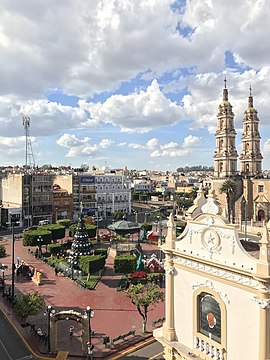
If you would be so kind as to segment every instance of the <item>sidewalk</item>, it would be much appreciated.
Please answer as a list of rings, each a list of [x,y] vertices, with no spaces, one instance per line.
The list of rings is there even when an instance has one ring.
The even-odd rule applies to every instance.
[[[43,284],[38,286],[31,280],[15,279],[15,294],[19,297],[21,293],[37,292],[44,297],[47,305],[51,305],[57,312],[63,310],[73,310],[84,313],[87,306],[94,310],[94,316],[91,320],[91,327],[94,332],[92,342],[94,346],[94,358],[112,359],[115,353],[121,351],[130,346],[146,339],[140,334],[142,326],[141,317],[124,292],[116,292],[121,275],[113,273],[113,259],[109,254],[106,264],[106,268],[101,280],[94,290],[83,289],[70,279],[60,275],[56,276],[52,268],[28,252],[28,248],[23,246],[21,238],[15,240],[15,256],[32,265],[42,272]],[[70,320],[58,321],[57,327],[58,337],[58,350],[69,351],[69,359],[82,358],[81,343],[81,324]],[[23,328],[19,320],[13,315],[11,307],[7,300],[1,297],[1,306],[20,333],[36,354],[40,356],[47,356],[47,346],[27,327]],[[152,331],[152,322],[164,316],[164,303],[150,308],[148,315],[148,331]],[[132,330],[136,330],[135,337],[131,336],[125,340],[120,340],[114,347],[106,348],[102,343],[102,338],[107,335],[111,339],[126,333]],[[6,280],[7,287],[11,282],[11,239],[6,236],[0,243],[6,246],[8,256],[1,261],[9,266],[7,273]],[[42,313],[36,316],[27,318],[27,322],[35,325],[36,329],[40,327],[44,333],[47,333],[47,317]],[[144,253],[150,253],[158,251],[156,246],[143,244]],[[74,328],[74,336],[69,339],[69,328],[72,324]]]

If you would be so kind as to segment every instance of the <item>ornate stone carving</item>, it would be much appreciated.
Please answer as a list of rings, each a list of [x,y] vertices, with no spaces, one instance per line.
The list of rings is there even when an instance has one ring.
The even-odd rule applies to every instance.
[[[255,279],[251,276],[242,275],[235,272],[230,271],[221,269],[215,266],[207,265],[195,260],[190,261],[183,257],[175,256],[173,258],[173,262],[182,266],[189,268],[197,269],[197,270],[206,274],[212,274],[216,276],[239,284],[244,285],[257,290],[263,290],[270,293],[270,290],[261,282]]]
[[[174,275],[175,273],[175,268],[173,267],[167,267],[165,266],[164,268],[167,274]]]
[[[222,292],[217,290],[214,286],[212,282],[213,281],[207,280],[205,282],[197,283],[191,286],[193,290],[198,287],[204,286],[209,288],[215,291],[223,300],[225,302],[228,304],[230,304],[230,300],[228,298],[227,294],[225,294]]]
[[[260,298],[255,296],[254,299],[254,300],[261,308],[266,309],[270,308],[270,299],[260,299]]]

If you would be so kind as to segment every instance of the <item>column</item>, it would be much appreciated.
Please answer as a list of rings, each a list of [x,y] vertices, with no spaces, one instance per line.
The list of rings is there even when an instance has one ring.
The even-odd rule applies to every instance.
[[[167,258],[165,263],[166,277],[166,317],[163,334],[166,339],[170,341],[176,340],[175,339],[174,316],[174,276],[175,270],[173,266],[173,261],[171,258]]]

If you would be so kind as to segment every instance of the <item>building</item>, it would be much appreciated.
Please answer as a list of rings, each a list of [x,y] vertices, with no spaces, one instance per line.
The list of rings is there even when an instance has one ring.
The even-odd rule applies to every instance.
[[[73,219],[73,215],[72,206],[73,203],[72,196],[67,190],[63,189],[58,185],[54,183],[53,188],[53,202],[52,206],[53,218],[53,222],[57,223],[57,220],[64,219]]]
[[[2,180],[2,206],[9,214],[16,215],[20,226],[26,226],[37,225],[40,220],[47,220],[52,223],[52,183],[53,178],[52,174],[34,172],[33,174],[26,174],[22,172],[16,173],[8,173]],[[8,222],[10,222],[10,215],[8,217]]]
[[[221,215],[221,209],[216,200],[214,192],[210,192],[206,203],[200,207],[197,215],[188,221],[184,232],[177,238],[172,214],[168,222],[168,232],[165,244],[161,245],[166,257],[165,261],[166,281],[166,316],[164,325],[154,331],[154,336],[164,347],[164,355],[166,360],[190,360],[195,359],[212,360],[270,360],[270,249],[269,236],[270,226],[263,228],[263,234],[260,244],[260,250],[256,252],[247,252],[242,245],[236,226],[228,223],[227,219]]]
[[[116,211],[121,211],[129,213],[131,212],[131,188],[129,180],[124,180],[124,175],[116,175],[113,173],[95,174],[91,173],[81,173],[83,174],[73,173],[75,174],[63,175],[57,175],[54,180],[54,183],[72,193],[73,203],[73,216],[75,220],[78,219],[81,211],[81,205],[83,206],[83,210],[85,214],[90,216],[94,215],[100,217],[106,218]]]

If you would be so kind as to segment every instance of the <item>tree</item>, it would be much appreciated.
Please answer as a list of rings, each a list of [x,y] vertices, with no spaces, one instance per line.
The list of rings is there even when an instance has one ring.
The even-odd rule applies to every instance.
[[[17,300],[17,301],[14,308],[15,313],[21,317],[24,321],[26,320],[28,316],[33,315],[37,315],[45,306],[45,302],[44,297],[40,295],[37,293],[31,293],[23,295]]]
[[[0,258],[6,257],[6,249],[4,245],[0,245]]]
[[[228,219],[230,223],[231,221],[231,214],[232,216],[232,220],[234,223],[234,212],[233,199],[235,195],[237,192],[237,186],[235,182],[229,179],[226,179],[222,184],[220,188],[220,193],[222,193],[226,194],[227,207],[228,215]]]
[[[143,284],[131,285],[126,292],[127,296],[131,299],[132,304],[136,307],[143,320],[142,325],[142,332],[145,333],[146,329],[148,314],[148,309],[150,305],[156,306],[159,302],[164,301],[164,292],[159,286],[154,283],[144,285]]]

